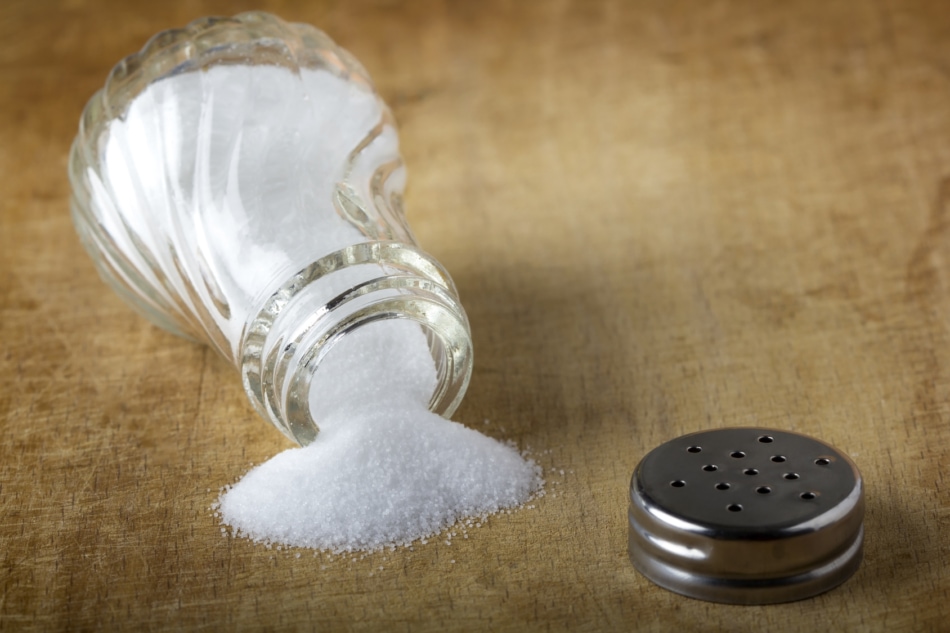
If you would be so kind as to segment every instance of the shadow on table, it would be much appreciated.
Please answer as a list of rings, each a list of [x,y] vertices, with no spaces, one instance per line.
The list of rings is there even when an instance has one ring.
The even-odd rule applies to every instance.
[[[860,568],[844,586],[858,595],[885,601],[893,592],[895,587],[919,585],[918,590],[924,594],[933,591],[931,564],[943,565],[941,558],[941,537],[935,526],[926,523],[927,514],[907,507],[903,501],[876,492],[873,485],[866,489],[866,504],[864,558]]]
[[[636,431],[632,403],[637,399],[638,377],[634,374],[644,316],[634,307],[623,304],[622,296],[641,295],[650,289],[628,287],[618,294],[619,276],[606,271],[591,274],[590,268],[572,267],[570,261],[558,261],[547,267],[513,266],[507,267],[479,262],[479,269],[452,271],[471,324],[475,353],[474,371],[466,399],[456,419],[499,437],[544,439],[549,434],[562,434],[559,444],[591,436],[605,420],[623,416],[632,433]],[[623,269],[622,262],[610,262],[611,271]]]

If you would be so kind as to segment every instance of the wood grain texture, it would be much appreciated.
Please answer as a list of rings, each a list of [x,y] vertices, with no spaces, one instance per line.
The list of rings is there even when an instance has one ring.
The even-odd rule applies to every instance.
[[[943,0],[753,2],[749,1],[361,2],[241,1],[4,0],[0,16],[0,630],[107,629],[533,630],[936,631],[950,628],[950,288],[950,10]],[[81,109],[113,64],[156,32],[208,14],[231,14],[252,7],[320,26],[365,63],[398,118],[409,173],[408,216],[419,239],[453,274],[472,322],[477,358],[472,384],[457,420],[532,449],[549,474],[548,493],[534,508],[496,517],[464,538],[354,559],[272,550],[227,536],[209,510],[220,488],[290,444],[251,411],[235,371],[210,351],[163,333],[132,313],[98,279],[69,224],[66,158]],[[713,427],[756,424],[812,434],[852,454],[867,480],[866,562],[849,583],[813,600],[768,607],[733,607],[688,600],[659,589],[634,572],[626,556],[626,491],[631,470],[648,449],[679,434]]]

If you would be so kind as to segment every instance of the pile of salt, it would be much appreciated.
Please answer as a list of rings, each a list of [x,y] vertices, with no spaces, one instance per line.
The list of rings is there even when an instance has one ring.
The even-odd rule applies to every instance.
[[[218,508],[222,519],[241,534],[260,541],[336,551],[372,550],[391,545],[402,545],[437,533],[466,517],[476,517],[523,504],[542,487],[540,468],[512,447],[427,411],[425,386],[435,381],[434,366],[420,328],[412,323],[395,321],[373,325],[344,340],[327,360],[318,375],[332,378],[313,388],[323,392],[320,420],[321,432],[310,446],[287,450],[254,469],[221,497]]]

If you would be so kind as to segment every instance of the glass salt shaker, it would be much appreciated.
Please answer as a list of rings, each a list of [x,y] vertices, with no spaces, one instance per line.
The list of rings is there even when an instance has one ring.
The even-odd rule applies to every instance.
[[[360,64],[319,30],[304,24],[289,24],[267,13],[253,12],[230,18],[208,18],[154,36],[140,52],[122,60],[86,106],[69,161],[73,223],[101,276],[124,300],[156,324],[177,335],[208,344],[240,371],[246,393],[257,411],[291,439],[305,446],[317,436],[319,420],[314,418],[311,386],[332,349],[353,332],[381,322],[404,319],[421,327],[438,376],[428,402],[430,411],[449,417],[461,401],[472,371],[472,344],[468,322],[451,279],[439,263],[419,249],[403,215],[402,196],[405,178],[394,121]]]

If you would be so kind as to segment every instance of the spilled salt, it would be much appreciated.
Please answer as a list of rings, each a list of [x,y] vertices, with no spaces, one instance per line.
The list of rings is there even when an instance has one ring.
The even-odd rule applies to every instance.
[[[332,199],[351,151],[384,117],[375,96],[326,71],[302,69],[298,75],[278,66],[222,65],[199,72],[174,74],[146,87],[124,114],[110,125],[104,172],[93,193],[101,206],[118,209],[151,209],[151,215],[107,213],[102,222],[120,239],[127,224],[152,251],[161,251],[161,236],[177,235],[183,249],[199,249],[231,312],[213,317],[236,353],[241,330],[272,287],[320,256],[367,239],[332,209]],[[485,515],[520,506],[542,489],[541,469],[511,446],[429,412],[426,404],[437,386],[435,366],[423,330],[409,321],[385,321],[363,326],[337,344],[316,373],[310,394],[311,412],[321,429],[312,445],[286,450],[253,469],[221,495],[216,506],[220,519],[240,535],[262,542],[343,552],[371,550],[422,541],[462,520],[480,526]],[[389,125],[361,154],[368,180],[374,166],[399,154],[395,131]],[[355,271],[345,284],[361,282],[373,271]],[[331,283],[316,305],[341,291]],[[178,230],[180,216],[193,223],[192,230]]]
[[[222,520],[247,537],[259,541],[335,551],[374,550],[393,545],[405,545],[438,533],[467,517],[478,517],[519,506],[538,492],[542,484],[540,468],[514,448],[427,411],[424,387],[435,379],[434,366],[421,330],[411,322],[390,321],[363,328],[341,342],[318,372],[319,382],[312,389],[312,406],[322,430],[311,445],[282,452],[251,471],[219,498],[218,510]]]

